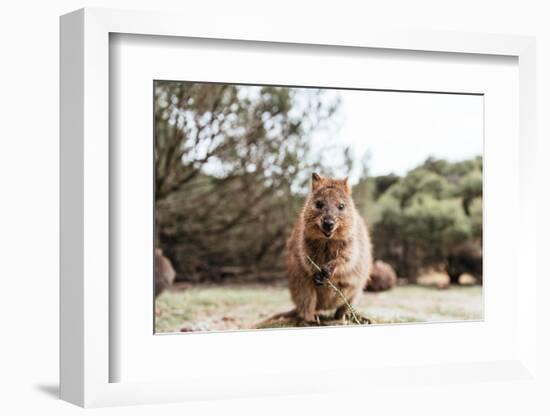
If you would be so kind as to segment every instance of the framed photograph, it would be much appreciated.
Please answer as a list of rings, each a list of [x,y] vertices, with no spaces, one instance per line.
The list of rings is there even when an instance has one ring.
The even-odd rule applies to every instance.
[[[483,320],[482,276],[483,98],[482,94],[323,88],[154,80],[154,145],[155,333],[163,333],[416,322]]]
[[[61,398],[84,407],[230,397],[336,391],[368,386],[369,392],[398,378],[401,383],[527,379],[535,373],[536,322],[534,253],[534,191],[528,181],[534,169],[534,39],[501,35],[399,32],[326,35],[321,27],[306,34],[269,25],[259,28],[242,19],[243,34],[236,34],[227,22],[207,27],[197,21],[183,27],[173,14],[85,9],[61,17]]]

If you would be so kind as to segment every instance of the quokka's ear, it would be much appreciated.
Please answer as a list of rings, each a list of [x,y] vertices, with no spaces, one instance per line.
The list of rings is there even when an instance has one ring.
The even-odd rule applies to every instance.
[[[314,191],[319,188],[322,183],[324,179],[322,176],[315,172],[313,172],[312,175],[312,190]]]
[[[346,191],[351,195],[352,189],[349,183],[348,177],[347,177],[343,179],[342,178],[341,182]]]

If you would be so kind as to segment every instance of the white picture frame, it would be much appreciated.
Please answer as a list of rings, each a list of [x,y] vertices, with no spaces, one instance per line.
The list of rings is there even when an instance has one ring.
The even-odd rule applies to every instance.
[[[181,25],[181,17],[176,14],[93,9],[83,9],[61,17],[61,333],[60,346],[61,376],[61,398],[81,406],[97,406],[190,400],[194,399],[333,391],[383,383],[399,378],[400,382],[458,380],[477,382],[488,379],[519,380],[535,376],[536,368],[535,239],[535,191],[530,180],[535,170],[535,44],[533,38],[516,36],[456,33],[382,32],[363,30],[359,36],[354,31],[328,35],[321,27],[304,33],[292,28],[283,32],[277,25],[257,25],[245,18],[238,24],[221,19],[210,25],[204,25],[201,19],[187,19],[185,27]],[[175,367],[173,378],[165,371],[160,378],[147,375],[146,380],[113,382],[111,369],[114,362],[121,359],[113,348],[110,331],[111,313],[115,309],[109,279],[115,260],[109,256],[110,230],[113,220],[110,216],[110,174],[115,168],[109,150],[109,101],[110,91],[109,60],[109,36],[114,33],[255,42],[276,42],[283,49],[288,45],[328,45],[332,48],[361,48],[434,52],[445,54],[496,55],[512,57],[518,59],[519,107],[517,117],[519,148],[514,193],[518,202],[514,212],[519,222],[510,271],[522,270],[522,284],[514,294],[515,305],[510,313],[514,324],[511,337],[513,347],[505,348],[491,360],[485,355],[452,362],[442,355],[437,363],[421,360],[402,368],[385,363],[378,368],[372,365],[354,368],[338,364],[320,369],[321,373],[305,368],[266,370],[255,378],[221,374],[213,382],[212,377],[198,373],[183,374]],[[286,333],[286,337],[321,338],[331,330],[316,331],[296,330]],[[239,334],[240,338],[230,341],[237,345],[253,336]],[[323,384],[321,374],[327,374],[337,383]],[[199,335],[217,343],[225,341],[213,339],[217,334]],[[276,332],[263,332],[274,343]],[[401,331],[418,331],[413,325]],[[241,33],[235,33],[234,27],[242,28]],[[463,330],[482,331],[480,327]]]

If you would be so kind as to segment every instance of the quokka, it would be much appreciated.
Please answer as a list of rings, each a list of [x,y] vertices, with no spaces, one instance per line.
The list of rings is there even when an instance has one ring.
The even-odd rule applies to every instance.
[[[287,268],[290,292],[298,317],[306,322],[315,322],[318,312],[335,310],[334,319],[343,319],[347,312],[347,307],[341,297],[330,287],[325,284],[328,278],[339,288],[352,306],[365,287],[369,277],[372,261],[371,244],[366,224],[355,208],[347,178],[342,180],[327,178],[313,172],[311,189],[287,243]],[[308,260],[308,256],[320,267],[320,271]]]

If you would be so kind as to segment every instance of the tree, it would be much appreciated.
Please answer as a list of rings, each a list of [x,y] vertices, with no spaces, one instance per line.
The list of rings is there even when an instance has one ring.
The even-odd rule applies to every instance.
[[[399,274],[414,282],[420,270],[431,266],[439,267],[443,264],[460,263],[462,271],[472,265],[470,272],[480,275],[479,261],[481,253],[482,223],[482,170],[481,157],[456,163],[430,158],[422,165],[392,183],[368,209],[376,214],[366,215],[373,231],[375,255],[393,265]],[[377,184],[377,178],[371,178],[372,183]]]
[[[339,102],[325,98],[322,90],[293,89],[269,86],[259,87],[247,87],[235,85],[159,81],[155,83],[155,180],[156,234],[157,242],[174,262],[179,277],[189,279],[210,278],[223,275],[228,267],[270,268],[281,264],[281,257],[289,227],[301,203],[301,194],[307,188],[310,172],[320,164],[308,138],[315,129],[321,128],[333,114]]]

